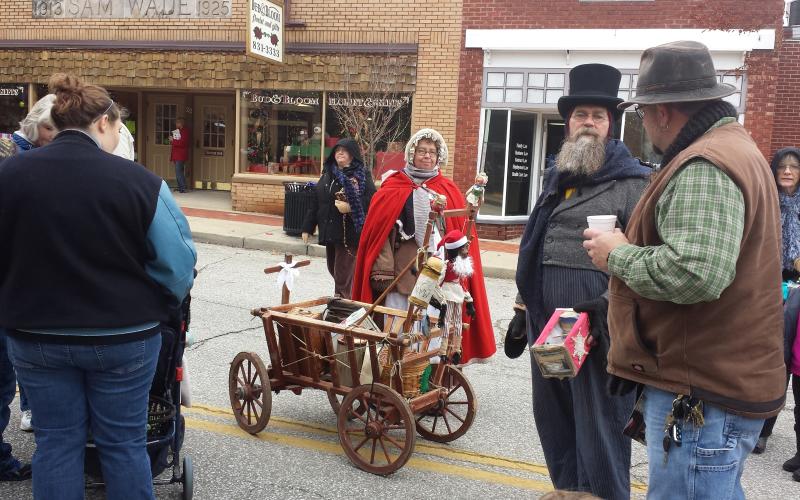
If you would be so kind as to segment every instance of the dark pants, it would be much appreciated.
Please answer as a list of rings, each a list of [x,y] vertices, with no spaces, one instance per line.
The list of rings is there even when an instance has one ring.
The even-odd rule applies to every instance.
[[[800,454],[800,402],[800,377],[789,374],[791,377],[791,385],[794,398],[795,399],[794,416],[795,421],[794,426],[797,444],[797,448],[796,452]],[[767,437],[771,436],[774,427],[777,419],[777,415],[766,420],[760,434],[760,437]]]
[[[15,470],[20,466],[19,462],[12,456],[12,448],[10,444],[3,441],[2,436],[10,420],[10,410],[9,406],[15,397],[16,387],[16,376],[11,362],[8,356],[6,331],[0,327],[0,474]]]
[[[334,279],[335,285],[335,294],[347,299],[351,298],[352,281],[354,275],[356,248],[347,248],[340,243],[330,243],[326,245],[326,251],[327,265],[329,272]]]
[[[607,374],[598,353],[591,353],[576,378],[569,380],[543,378],[531,351],[534,418],[552,482],[557,489],[589,492],[606,500],[630,499],[631,439],[621,434],[635,405],[635,394],[618,397],[608,395],[606,389]]]
[[[185,168],[185,161],[175,160],[176,181],[178,186],[178,190],[182,193],[186,191]]]

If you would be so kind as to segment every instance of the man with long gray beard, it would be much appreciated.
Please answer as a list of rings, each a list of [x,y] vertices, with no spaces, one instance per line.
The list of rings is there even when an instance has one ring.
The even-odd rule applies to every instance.
[[[600,64],[587,64],[574,67],[570,73],[570,94],[558,100],[558,109],[566,124],[566,138],[556,158],[545,171],[542,192],[531,214],[521,241],[516,281],[519,292],[516,309],[528,311],[513,321],[507,339],[506,353],[512,356],[521,354],[526,344],[533,343],[557,307],[569,307],[589,313],[593,346],[578,375],[571,379],[543,378],[531,354],[534,417],[552,482],[557,489],[589,492],[604,499],[629,499],[630,439],[621,434],[634,406],[634,395],[616,396],[605,367],[609,341],[606,319],[608,275],[596,269],[581,246],[589,215],[614,215],[623,229],[647,182],[651,169],[633,157],[622,142],[613,138],[614,123],[622,117],[616,107],[622,100],[617,97],[621,74],[616,68]],[[513,336],[520,337],[521,323],[527,324],[527,341],[518,342],[513,349]]]

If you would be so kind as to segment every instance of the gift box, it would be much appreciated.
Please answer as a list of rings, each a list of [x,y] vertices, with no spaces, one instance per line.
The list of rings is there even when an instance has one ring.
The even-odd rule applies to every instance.
[[[575,377],[584,363],[592,345],[589,340],[589,328],[588,315],[584,313],[577,313],[571,309],[559,308],[554,311],[532,348],[532,352],[543,377],[564,379]]]

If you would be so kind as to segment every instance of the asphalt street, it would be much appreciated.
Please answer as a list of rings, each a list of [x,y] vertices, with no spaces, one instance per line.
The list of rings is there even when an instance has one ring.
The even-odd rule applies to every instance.
[[[279,304],[281,296],[274,277],[265,275],[262,270],[283,260],[283,256],[263,251],[199,244],[198,276],[193,292],[191,336],[195,339],[187,354],[194,407],[185,411],[187,428],[183,451],[194,463],[194,499],[229,499],[438,498],[536,498],[551,489],[531,411],[530,364],[527,353],[513,361],[503,356],[501,340],[512,314],[511,306],[516,292],[513,280],[486,279],[499,353],[487,364],[468,366],[463,370],[478,395],[478,413],[468,433],[446,446],[417,438],[415,450],[406,466],[387,478],[368,474],[352,466],[339,444],[335,417],[323,392],[310,390],[298,395],[285,391],[273,396],[272,414],[267,428],[254,437],[240,430],[232,416],[228,394],[228,368],[239,351],[255,351],[267,364],[269,360],[262,322],[249,315],[252,308]],[[795,452],[791,395],[764,455],[749,457],[743,480],[748,499],[800,498],[800,487],[780,465]],[[333,284],[322,258],[312,258],[311,265],[302,269],[291,301],[310,299],[332,293]],[[4,436],[21,459],[29,460],[34,450],[33,435],[18,431],[19,414],[17,401],[12,404],[12,420]],[[635,498],[644,498],[647,478],[647,462],[644,448],[634,442],[632,476]],[[31,498],[30,483],[0,483],[0,499]],[[180,485],[156,487],[157,498],[182,498]],[[102,490],[93,490],[86,498],[103,498]]]

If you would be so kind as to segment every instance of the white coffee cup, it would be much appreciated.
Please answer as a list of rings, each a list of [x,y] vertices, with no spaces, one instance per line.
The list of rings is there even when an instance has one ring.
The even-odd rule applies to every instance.
[[[595,215],[593,216],[587,216],[587,222],[589,228],[603,232],[611,232],[615,228],[617,217],[616,215]]]

